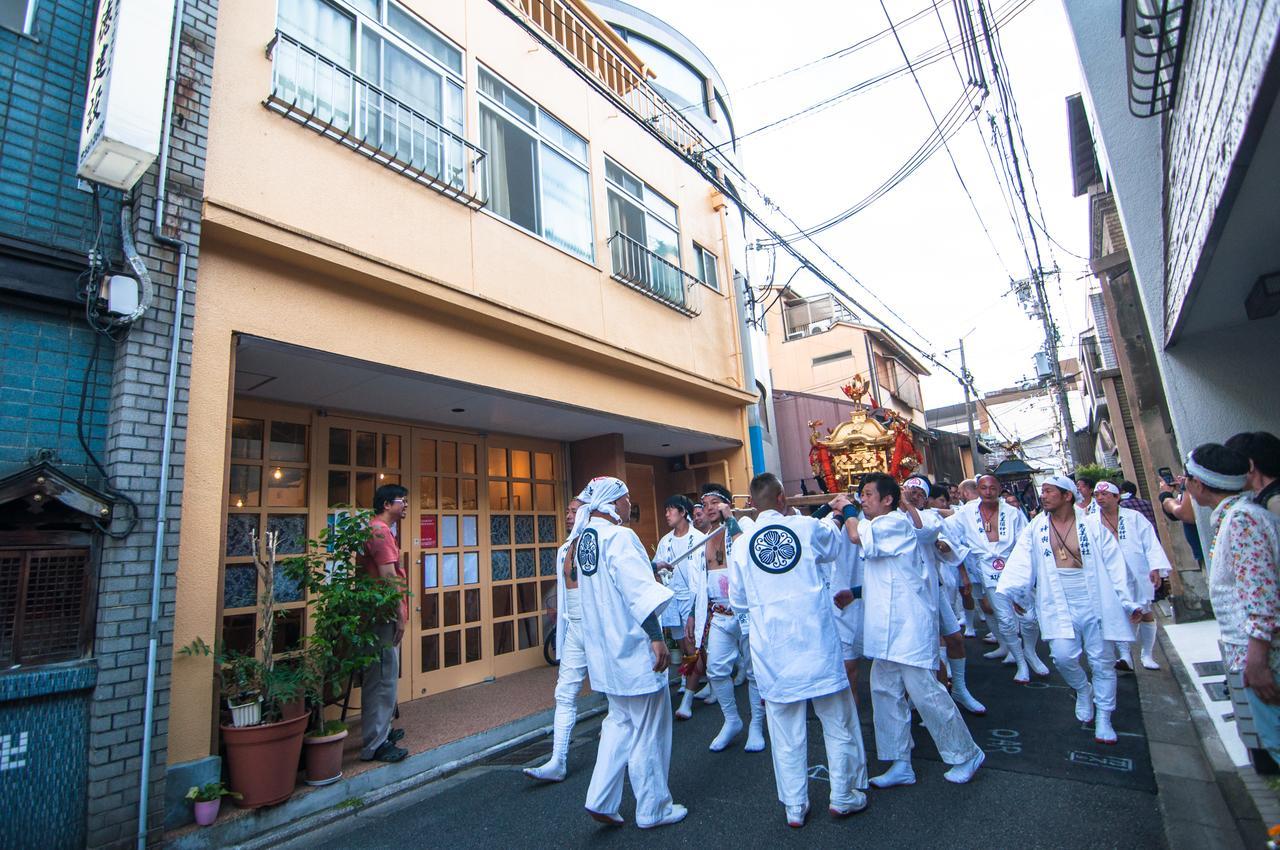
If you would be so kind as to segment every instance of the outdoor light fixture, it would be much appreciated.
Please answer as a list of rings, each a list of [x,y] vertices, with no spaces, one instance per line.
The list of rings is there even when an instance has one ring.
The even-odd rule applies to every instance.
[[[281,468],[277,467],[272,474],[274,479],[278,480],[282,479],[283,475]]]
[[[1249,320],[1253,320],[1271,317],[1280,312],[1280,270],[1259,277],[1246,297],[1245,302],[1246,313]]]

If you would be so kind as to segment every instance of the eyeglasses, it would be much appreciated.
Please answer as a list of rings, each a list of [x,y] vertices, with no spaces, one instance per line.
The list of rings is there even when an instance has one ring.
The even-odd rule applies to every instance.
[[[399,498],[392,500],[392,504],[398,504],[408,506],[408,502],[407,498]]]

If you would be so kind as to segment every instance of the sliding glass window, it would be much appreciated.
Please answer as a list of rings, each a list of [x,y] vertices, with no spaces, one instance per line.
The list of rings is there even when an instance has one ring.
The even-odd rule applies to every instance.
[[[482,67],[479,72],[480,106],[480,145],[487,151],[483,172],[489,210],[567,251],[590,262],[594,256],[587,142],[544,110]]]
[[[624,235],[630,242],[614,242],[614,261],[615,271],[624,266],[634,275],[639,275],[641,282],[677,303],[684,303],[677,206],[609,158],[605,160],[611,233]],[[650,259],[638,268],[634,251],[626,248],[628,244],[645,249]]]

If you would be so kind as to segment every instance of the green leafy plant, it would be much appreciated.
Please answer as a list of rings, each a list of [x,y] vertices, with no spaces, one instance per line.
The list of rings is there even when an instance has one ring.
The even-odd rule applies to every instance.
[[[1075,474],[1076,480],[1083,480],[1095,484],[1099,481],[1106,480],[1119,484],[1123,479],[1123,471],[1119,469],[1108,468],[1097,464],[1086,464],[1076,467]]]
[[[395,620],[398,606],[409,594],[403,582],[386,580],[369,574],[358,562],[371,535],[370,524],[371,512],[365,511],[342,515],[316,539],[308,540],[305,554],[283,561],[284,573],[306,588],[311,615],[302,658],[307,672],[308,699],[312,709],[312,735],[324,728],[323,707],[342,698],[353,675],[379,659],[382,647],[373,625]]]
[[[219,780],[199,786],[192,786],[185,795],[185,799],[195,802],[210,802],[228,796],[238,799],[243,795],[228,789]]]

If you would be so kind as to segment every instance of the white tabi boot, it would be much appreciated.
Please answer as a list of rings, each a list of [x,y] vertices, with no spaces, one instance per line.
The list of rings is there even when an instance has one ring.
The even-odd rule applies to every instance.
[[[732,678],[712,679],[710,683],[720,705],[725,718],[724,726],[708,748],[713,752],[720,752],[727,748],[733,740],[743,730],[743,724],[737,708]]]
[[[998,645],[994,650],[984,653],[983,657],[990,660],[1001,660],[1009,657],[1009,651],[1003,639],[996,635],[995,641]],[[986,642],[986,636],[983,641]]]
[[[955,784],[964,784],[970,781],[985,759],[985,753],[979,748],[975,755],[965,762],[952,766],[944,775],[944,779]]]
[[[1095,742],[1103,744],[1113,745],[1117,743],[1117,735],[1111,723],[1111,711],[1098,709],[1096,712],[1095,733]]]
[[[1157,637],[1157,624],[1153,622],[1141,622],[1138,626],[1138,636],[1141,649],[1141,663],[1144,668],[1150,670],[1158,670],[1162,668],[1154,657],[1154,649]]]
[[[966,673],[967,659],[949,659],[952,673],[951,696],[959,706],[973,714],[980,716],[985,715],[987,710],[984,705],[974,698],[967,688]]]
[[[1128,642],[1118,642],[1112,642],[1115,648],[1116,660],[1114,665],[1117,670],[1125,672],[1133,672],[1131,652],[1131,644]]]
[[[972,638],[977,636],[976,629],[976,611],[971,609],[966,609],[964,612],[966,626],[965,624],[964,638]]]
[[[766,744],[764,731],[766,714],[765,707],[755,683],[751,683],[748,688],[751,712],[748,736],[744,749],[747,752],[761,752],[765,750]]]
[[[910,760],[899,760],[893,762],[889,770],[882,774],[869,779],[869,784],[877,788],[886,788],[903,785],[913,785],[917,781]]]
[[[1006,643],[1011,658],[1016,666],[1016,670],[1014,676],[1014,682],[1018,684],[1026,684],[1030,682],[1031,677],[1024,652],[1022,643],[1020,639],[1016,639],[1010,643]],[[1007,657],[1004,663],[1009,663]]]
[[[747,680],[746,666],[745,663],[740,663],[733,680],[735,687],[739,687],[744,684]]]
[[[795,828],[802,828],[807,820],[810,808],[807,803],[801,806],[789,806],[785,807],[786,815],[788,826]]]
[[[1075,715],[1080,722],[1085,723],[1093,721],[1095,712],[1093,698],[1093,688],[1087,684],[1084,688],[1076,692],[1076,698]]]
[[[687,720],[691,718],[694,693],[686,688],[684,691],[681,702],[675,713],[676,720]]]
[[[702,689],[695,694],[695,698],[709,705],[717,703],[717,697],[708,680],[704,685]]]
[[[527,776],[537,780],[551,782],[561,782],[566,778],[568,750],[574,723],[565,718],[557,717],[557,724],[560,728],[555,729],[553,749],[550,759],[540,766],[524,769],[523,773]]]
[[[1050,670],[1038,656],[1037,645],[1040,635],[1040,629],[1037,622],[1022,622],[1021,628],[1024,656],[1031,673],[1037,676],[1046,677],[1050,675]]]

